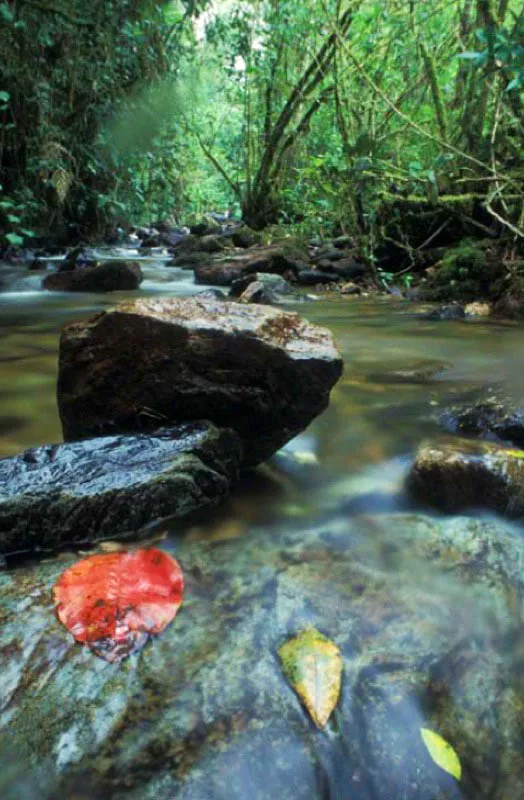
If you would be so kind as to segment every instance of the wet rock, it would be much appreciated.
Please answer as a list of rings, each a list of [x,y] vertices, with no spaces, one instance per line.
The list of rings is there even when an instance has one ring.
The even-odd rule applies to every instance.
[[[352,258],[345,258],[336,262],[331,262],[329,269],[327,270],[340,278],[357,280],[364,277],[366,270],[365,265],[356,261]]]
[[[250,303],[271,304],[263,283],[259,281],[254,281],[249,284],[239,298],[239,302],[244,303]]]
[[[331,272],[327,273],[319,270],[307,269],[301,269],[295,279],[299,285],[308,286],[312,286],[322,284],[327,284],[339,280],[338,276]]]
[[[279,275],[274,275],[267,273],[256,273],[233,282],[230,292],[230,297],[233,299],[239,298],[241,302],[252,302],[269,304],[305,300],[304,296],[300,294],[283,278]]]
[[[58,267],[58,272],[70,271],[78,267],[84,268],[97,266],[97,261],[93,252],[81,246],[69,250],[64,260]]]
[[[184,269],[192,270],[197,266],[203,264],[208,264],[210,260],[209,254],[197,252],[195,253],[189,253],[174,257],[174,258],[166,262],[165,267],[176,267]]]
[[[333,241],[333,245],[337,248],[344,249],[353,245],[353,240],[350,236],[346,235],[342,235],[337,237]]]
[[[198,299],[203,300],[219,300],[224,301],[228,299],[228,297],[225,292],[217,288],[211,288],[201,292],[197,294]]]
[[[246,249],[255,246],[261,242],[261,235],[247,227],[241,227],[233,231],[232,236],[232,241],[235,247]]]
[[[519,407],[509,399],[493,395],[484,398],[472,405],[467,406],[463,405],[453,407],[444,412],[440,420],[445,430],[454,433],[480,437],[484,439],[493,439],[511,444],[524,448],[524,407]]]
[[[423,445],[418,452],[407,480],[407,488],[412,497],[419,502],[447,513],[474,508],[486,508],[511,517],[520,517],[524,515],[524,451],[512,450],[490,443],[456,439]]]
[[[466,317],[466,313],[464,307],[457,303],[452,303],[450,304],[442,306],[422,315],[422,318],[431,321],[455,321],[462,320]]]
[[[326,798],[365,800],[517,800],[524,778],[520,616],[524,593],[522,570],[524,540],[503,523],[461,519],[439,522],[410,514],[332,520],[289,529],[271,528],[217,544],[165,543],[183,566],[186,582],[185,600],[174,623],[142,651],[114,669],[76,645],[51,612],[50,591],[62,570],[76,559],[21,568],[1,574],[0,683],[2,701],[0,754],[10,767],[1,771],[3,797],[11,775],[13,796],[28,797],[22,787],[33,781],[41,800],[58,798],[129,800],[246,800],[322,800]],[[283,642],[311,624],[339,646],[343,660],[342,690],[338,706],[323,735],[317,732],[282,674],[276,654]],[[437,731],[455,748],[464,770],[460,785],[431,760],[421,741],[421,727]]]
[[[203,236],[199,242],[199,252],[207,253],[211,254],[215,253],[219,253],[227,249],[231,245],[227,237],[209,236]]]
[[[194,273],[196,285],[221,286],[229,286],[245,274],[244,265],[236,261],[227,262],[209,263],[209,261],[195,266]]]
[[[297,315],[262,306],[254,306],[208,300],[171,298],[164,300],[151,299],[126,302],[89,320],[66,326],[61,337],[58,389],[58,404],[66,440],[119,431],[131,431],[158,425],[204,418],[238,431],[245,445],[246,463],[255,464],[266,459],[308,425],[328,404],[330,390],[342,373],[342,362],[329,331],[310,324]],[[148,408],[152,417],[142,412]]]
[[[323,249],[318,253],[311,259],[313,263],[323,261],[334,262],[346,259],[346,253],[336,248],[326,248],[328,249]]]
[[[93,267],[76,268],[71,271],[60,272],[51,274],[45,277],[42,284],[43,288],[50,291],[73,292],[106,292],[122,290],[133,290],[138,289],[143,279],[143,274],[138,264],[124,261],[107,261],[99,266]]]
[[[216,285],[220,286],[231,285],[234,281],[251,274],[260,273],[268,273],[282,275],[296,275],[299,269],[304,267],[307,256],[301,251],[297,251],[285,245],[271,245],[266,247],[255,248],[245,255],[229,258],[219,262],[209,263],[200,265],[195,268],[195,280],[196,284]]]
[[[147,237],[142,240],[140,246],[142,250],[150,250],[156,248],[160,248],[162,245],[162,237],[158,232],[156,235]]]
[[[213,236],[220,235],[222,231],[222,225],[209,215],[200,221],[190,226],[190,233],[195,236]]]
[[[342,286],[340,290],[342,295],[361,295],[362,291],[361,287],[352,282],[348,282]]]
[[[236,478],[241,457],[239,438],[231,431],[220,430],[208,423],[192,423],[147,435],[107,437],[35,448],[14,457],[0,460],[0,553],[54,549],[66,543],[95,541],[105,537],[113,539],[167,516],[179,517],[225,497]]]

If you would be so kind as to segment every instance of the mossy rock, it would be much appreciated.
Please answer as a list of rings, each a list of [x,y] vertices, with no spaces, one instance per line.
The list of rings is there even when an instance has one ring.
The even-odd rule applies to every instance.
[[[407,480],[407,488],[412,497],[419,502],[448,514],[472,508],[486,508],[513,518],[524,518],[524,450],[506,448],[490,442],[465,439],[448,440],[444,440],[423,444],[417,454]]]
[[[436,266],[434,274],[429,277],[423,291],[424,299],[435,301],[443,301],[458,300],[464,302],[470,302],[479,298],[496,296],[502,291],[501,283],[504,277],[504,267],[501,258],[490,249],[492,243],[478,242],[471,240],[465,240],[456,247],[450,250]]]

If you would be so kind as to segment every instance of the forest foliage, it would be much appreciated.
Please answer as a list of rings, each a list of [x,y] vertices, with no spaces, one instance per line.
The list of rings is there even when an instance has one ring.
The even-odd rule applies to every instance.
[[[202,211],[231,209],[255,228],[287,223],[311,233],[340,231],[355,234],[371,260],[382,245],[413,254],[432,236],[436,244],[462,236],[506,237],[517,246],[524,238],[524,8],[520,0],[303,0],[215,0],[209,3],[96,0],[87,5],[76,0],[16,0],[0,2],[0,231],[14,245],[44,231],[69,240],[104,235],[118,225],[169,218],[181,222]]]

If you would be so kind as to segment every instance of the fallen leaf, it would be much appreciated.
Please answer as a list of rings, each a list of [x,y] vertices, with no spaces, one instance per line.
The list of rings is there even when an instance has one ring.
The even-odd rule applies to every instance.
[[[53,596],[58,619],[73,635],[76,641],[85,644],[97,655],[110,662],[118,662],[143,646],[151,634],[158,634],[173,620],[182,601],[183,587],[183,573],[177,561],[161,550],[153,548],[133,551],[95,555],[82,560],[65,570],[53,588]]]
[[[524,459],[524,451],[520,450],[509,449],[505,451],[502,452],[506,455],[517,459]]]
[[[335,644],[313,628],[308,628],[280,647],[279,654],[284,675],[303,703],[314,723],[320,728],[324,728],[339,699],[342,670],[342,659],[339,649]]]
[[[425,745],[433,761],[442,769],[450,774],[458,780],[461,780],[462,770],[460,761],[455,751],[451,745],[437,733],[429,729],[421,728],[420,732]]]

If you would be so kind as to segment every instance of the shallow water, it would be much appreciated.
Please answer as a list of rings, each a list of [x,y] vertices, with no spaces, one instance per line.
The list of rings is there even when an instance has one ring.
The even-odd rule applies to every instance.
[[[479,640],[491,659],[490,680],[496,681],[498,664],[509,668],[509,677],[504,674],[504,694],[495,696],[499,689],[486,689],[488,712],[502,699],[508,708],[512,696],[508,688],[521,668],[522,654],[513,635],[514,626],[513,607],[501,608],[499,594],[491,594],[491,580],[495,587],[497,577],[472,583],[472,564],[476,563],[475,531],[471,542],[461,534],[463,550],[455,552],[455,541],[451,535],[448,543],[444,542],[438,561],[434,565],[428,553],[415,553],[419,540],[424,541],[426,522],[417,514],[401,516],[398,523],[388,513],[410,509],[402,488],[404,477],[414,450],[423,439],[439,433],[438,413],[450,404],[463,399],[473,399],[488,387],[503,386],[507,393],[519,399],[524,388],[524,326],[483,321],[435,323],[417,318],[417,308],[403,300],[386,298],[373,300],[323,297],[289,308],[332,330],[345,361],[345,373],[332,394],[331,404],[325,413],[265,466],[245,477],[228,502],[218,508],[203,512],[190,519],[160,526],[172,535],[161,545],[186,560],[188,564],[209,564],[220,557],[218,551],[200,551],[199,547],[213,546],[218,541],[224,549],[231,548],[231,558],[243,559],[242,546],[257,556],[257,539],[264,536],[265,550],[285,553],[284,564],[294,557],[291,545],[303,548],[305,558],[311,558],[312,576],[317,568],[322,577],[324,552],[319,546],[316,534],[311,534],[314,545],[311,554],[303,541],[299,546],[301,526],[309,537],[316,520],[337,520],[322,547],[333,555],[347,547],[355,547],[355,562],[362,562],[362,586],[368,581],[369,606],[362,612],[364,632],[359,640],[361,668],[368,656],[373,666],[374,651],[382,653],[381,658],[402,662],[404,646],[407,660],[419,658],[416,647],[413,656],[409,655],[413,646],[408,634],[412,618],[415,622],[415,630],[425,636],[425,631],[446,629],[435,645],[435,663],[451,664],[451,674],[445,678],[452,687],[448,703],[467,710],[469,701],[460,685],[462,664],[454,652],[473,651]],[[39,289],[43,273],[30,273],[20,267],[0,267],[0,283],[8,286],[0,296],[0,456],[9,456],[31,446],[62,439],[55,398],[58,344],[61,326],[73,320],[89,316],[131,294],[90,295],[47,293]],[[44,719],[52,718],[55,696],[69,693],[55,730],[60,746],[55,752],[56,764],[49,767],[49,772],[80,760],[83,752],[75,737],[82,743],[84,719],[78,713],[74,691],[81,691],[89,656],[67,653],[62,676],[60,669],[66,646],[54,630],[42,645],[42,632],[48,624],[49,608],[32,613],[31,600],[27,599],[28,607],[17,600],[21,617],[19,623],[13,622],[14,637],[19,636],[19,625],[25,636],[23,654],[8,649],[12,646],[7,638],[7,686],[24,685],[26,675],[33,682],[42,671],[42,678],[37,687],[36,701]],[[413,791],[389,795],[378,789],[369,776],[359,785],[360,756],[354,752],[354,729],[351,724],[341,721],[338,733],[322,740],[315,737],[300,719],[295,734],[302,737],[326,774],[318,787],[307,794],[306,763],[298,753],[298,738],[289,740],[287,758],[297,758],[297,769],[306,783],[305,794],[291,793],[290,797],[324,798],[367,800],[390,800],[394,797],[433,800],[437,797],[472,799],[476,797],[475,780],[480,769],[474,758],[474,731],[469,730],[469,717],[464,723],[464,736],[473,746],[462,750],[471,761],[464,766],[469,770],[464,790],[436,782],[437,789],[417,788],[418,765],[413,766]],[[179,636],[190,644],[199,634],[190,627],[198,628],[198,620],[205,619],[219,659],[224,657],[221,635],[214,630],[219,623],[209,612],[210,604],[216,603],[216,584],[199,579],[200,567],[189,575],[188,599],[179,623],[154,645],[144,661],[131,660],[121,672],[122,681],[142,681],[143,687],[134,696],[143,724],[144,741],[149,735],[148,664],[153,666],[153,678],[157,675],[159,691],[166,692],[172,668],[170,648],[178,646],[171,636]],[[163,255],[154,258],[140,259],[146,278],[140,291],[132,293],[133,297],[155,295],[187,296],[204,290],[192,283],[192,272],[165,267]],[[97,712],[107,716],[107,730],[117,730],[119,735],[102,750],[102,761],[124,759],[126,770],[132,770],[134,741],[131,728],[120,727],[119,717],[125,705],[124,691],[119,683],[107,700],[102,692]],[[329,620],[332,613],[333,634],[341,645],[348,636],[344,656],[348,665],[355,645],[344,621],[336,611],[338,601],[345,608],[345,586],[342,574],[341,583],[321,590],[329,593],[325,611],[308,601],[283,627],[311,620],[318,624],[317,618]],[[425,666],[422,659],[416,668],[421,682],[416,698],[402,699],[391,725],[395,728],[392,747],[398,747],[394,772],[400,773],[404,768],[399,754],[408,746],[418,753],[415,740],[397,741],[404,733],[410,717],[414,717],[413,730],[424,724],[428,713],[423,687]],[[281,794],[277,778],[253,778],[253,748],[260,737],[260,753],[270,743],[269,734],[261,727],[250,732],[245,758],[237,757],[249,774],[242,777],[243,785],[227,796],[237,800],[248,796],[264,798]],[[231,630],[224,634],[228,647],[249,650],[250,621],[243,621],[241,612],[225,604]],[[14,695],[14,707],[7,710],[5,720],[14,727],[23,741],[40,748],[40,738],[27,732],[25,702],[23,694]],[[48,560],[38,577],[45,589],[39,588],[41,597],[48,598],[48,590],[67,559],[63,562]],[[195,702],[190,692],[201,682],[205,693],[207,664],[200,668],[198,664],[187,686],[189,708]],[[390,601],[400,609],[406,607],[400,632],[389,634],[388,627],[393,625],[387,607]],[[35,579],[30,567],[23,566],[12,573],[14,584],[32,587]],[[146,790],[139,787],[131,795],[137,798],[151,797],[160,800],[173,795],[157,788],[153,781]],[[353,667],[348,668],[344,686],[346,707],[344,713],[352,714]],[[496,763],[508,787],[519,781],[519,768]],[[273,621],[266,632],[267,642],[262,649],[272,647],[283,631]],[[194,800],[213,800],[224,795],[198,795],[198,787],[179,795]],[[277,591],[277,597],[286,596],[287,573],[281,565],[275,580],[285,586]],[[505,533],[518,552],[521,530],[515,525]],[[478,558],[484,569],[496,576],[498,567],[479,551]],[[274,662],[270,659],[260,680],[275,679]],[[178,694],[168,695],[174,710],[184,702],[182,685]],[[271,617],[271,599],[260,597],[260,603],[268,601],[268,612],[254,604],[253,614],[263,613]],[[83,798],[110,797],[107,793],[87,790],[77,795]],[[493,793],[493,797],[513,800],[513,789],[503,789]],[[33,752],[29,775],[38,785],[36,766],[38,758]],[[93,687],[105,668],[98,663],[93,666]],[[257,581],[273,557],[269,555],[267,563],[261,558],[262,566],[252,579]],[[99,762],[88,762],[85,769],[98,774]],[[503,724],[499,723],[500,738],[498,748],[503,749],[502,737],[508,735]],[[212,703],[206,712],[212,721],[219,718]],[[260,591],[273,592],[273,582],[269,580]],[[364,723],[369,699],[366,695],[362,708]],[[406,680],[408,685],[415,668],[410,665]],[[278,613],[286,615],[291,607],[285,605]],[[195,652],[205,653],[205,647],[195,645]],[[41,796],[36,788],[26,796]],[[206,764],[207,750],[203,748],[202,763]],[[505,586],[500,591],[501,597],[511,590]],[[104,679],[116,677],[106,669]],[[438,549],[438,530],[432,548]],[[68,750],[66,745],[71,737],[75,744]],[[520,630],[521,611],[515,613]],[[212,759],[219,759],[218,753],[211,749]],[[404,777],[400,774],[397,785],[403,785]],[[285,687],[278,685],[273,691],[285,691]],[[329,633],[327,620],[321,629]],[[357,781],[348,793],[349,781]],[[374,587],[377,574],[381,588]],[[468,691],[475,679],[469,676]],[[315,566],[315,558],[320,558],[320,567]],[[244,701],[247,708],[251,702],[248,696]],[[268,793],[261,788],[266,780]],[[104,737],[95,740],[97,748]],[[478,679],[483,679],[481,665]],[[47,755],[50,764],[55,756]],[[113,253],[106,251],[103,255],[110,257]],[[366,651],[368,638],[372,645]],[[223,575],[217,567],[218,579]],[[353,563],[349,557],[347,569]],[[326,582],[331,585],[331,573]],[[296,744],[297,754],[291,751]],[[256,657],[252,667],[256,671]],[[288,737],[287,728],[282,735]],[[382,766],[375,771],[381,774]]]
[[[333,392],[329,409],[273,461],[271,467],[290,476],[286,491],[279,482],[277,506],[312,508],[321,505],[335,491],[347,496],[374,492],[378,501],[380,493],[396,485],[410,454],[423,438],[438,432],[438,411],[461,398],[473,398],[486,386],[504,385],[510,395],[521,396],[524,385],[524,326],[483,321],[437,323],[418,319],[416,307],[400,299],[320,298],[288,307],[332,331],[345,361],[345,373]],[[61,428],[55,401],[58,344],[61,328],[70,321],[90,316],[128,296],[190,296],[206,288],[194,285],[192,271],[166,267],[164,254],[140,259],[136,251],[106,250],[97,254],[107,258],[126,254],[140,262],[146,277],[139,292],[100,294],[51,293],[40,290],[43,274],[17,266],[0,266],[0,282],[6,289],[0,295],[0,457],[14,454],[32,446],[61,440]],[[267,480],[254,487],[251,477],[243,490],[242,515],[270,518],[276,511],[273,481]],[[268,494],[266,503],[260,503],[260,492]],[[295,490],[305,483],[308,491]]]

